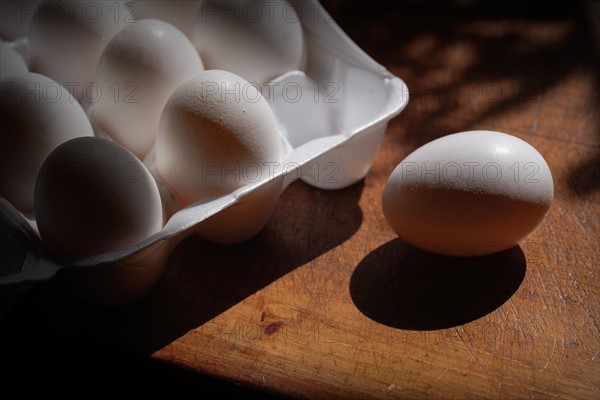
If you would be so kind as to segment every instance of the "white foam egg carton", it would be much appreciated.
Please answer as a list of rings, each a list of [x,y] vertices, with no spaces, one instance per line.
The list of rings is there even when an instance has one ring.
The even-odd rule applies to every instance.
[[[50,279],[63,267],[87,300],[104,305],[118,305],[138,300],[152,289],[164,270],[170,252],[184,237],[215,228],[213,221],[224,212],[245,212],[244,206],[261,200],[262,189],[275,186],[281,193],[292,181],[300,179],[320,189],[339,189],[354,184],[366,175],[377,153],[389,121],[403,110],[408,101],[408,89],[404,82],[373,60],[346,35],[317,1],[298,2],[306,47],[306,66],[303,71],[290,71],[265,87],[263,92],[277,118],[285,151],[284,163],[275,166],[257,182],[246,185],[227,195],[181,209],[169,200],[169,190],[159,182],[169,218],[161,231],[140,243],[113,252],[85,258],[58,258],[47,253],[39,237],[35,220],[22,214],[4,199],[0,199],[1,234],[16,241],[15,249],[20,266],[0,267],[0,313],[22,293],[37,283]],[[152,153],[143,161],[153,171]]]

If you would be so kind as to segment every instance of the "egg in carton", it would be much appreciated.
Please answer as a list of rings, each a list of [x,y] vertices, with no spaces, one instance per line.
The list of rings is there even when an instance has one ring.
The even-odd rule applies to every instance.
[[[225,36],[216,34],[225,26],[216,19],[225,3],[239,8],[227,14],[234,17],[242,12],[245,2],[221,2],[207,1],[198,6],[193,32],[185,31],[201,57],[200,63],[189,60],[190,70],[174,74],[171,84],[176,91],[168,96],[154,94],[160,107],[166,107],[160,119],[155,111],[146,113],[146,122],[156,125],[157,142],[139,133],[133,144],[109,131],[113,128],[102,123],[100,102],[82,102],[94,126],[96,136],[105,136],[125,146],[140,158],[156,181],[163,209],[164,226],[148,237],[98,254],[59,256],[48,251],[48,245],[40,240],[40,232],[34,215],[22,212],[6,199],[0,199],[0,210],[6,235],[20,245],[19,268],[9,269],[0,276],[3,298],[16,299],[18,295],[37,283],[51,279],[60,269],[86,301],[104,305],[119,305],[132,302],[144,296],[155,286],[166,265],[170,252],[187,236],[193,234],[221,243],[236,243],[250,238],[263,228],[270,216],[280,195],[291,182],[300,179],[320,189],[340,189],[354,184],[366,175],[380,146],[388,121],[403,110],[408,101],[408,89],[402,80],[394,76],[365,53],[343,32],[316,0],[296,3],[277,2],[271,14],[276,15],[274,24],[255,24],[244,28],[254,30],[254,35],[237,32],[243,39],[240,50],[221,59],[213,54],[226,53],[214,42],[219,38],[229,43],[236,43],[235,31]],[[171,133],[186,113],[186,87],[194,89],[192,71],[196,67],[199,74],[209,74],[211,83],[230,81],[240,74],[236,92],[224,93],[231,112],[218,111],[233,120],[231,127],[235,130],[244,124],[236,120],[236,113],[251,113],[258,97],[269,107],[272,119],[266,122],[274,134],[261,145],[266,155],[235,166],[234,174],[243,174],[242,185],[231,186],[212,192],[198,185],[223,172],[218,169],[219,151],[211,161],[198,163],[203,169],[195,171],[196,180],[175,179],[184,175],[189,158],[176,156],[190,138],[172,137]],[[282,57],[275,57],[265,48],[258,49],[262,56],[252,58],[242,49],[254,46],[268,38],[277,42],[285,28],[300,33],[287,39],[286,48],[275,47]],[[246,60],[247,70],[202,72],[203,68],[235,69],[241,58]],[[140,90],[150,76],[130,75],[126,79],[138,79]],[[27,55],[26,40],[11,45]],[[100,60],[98,71],[102,73],[102,59],[110,58],[110,50],[106,50]],[[267,67],[271,68],[272,76],[260,74]],[[117,55],[127,44],[112,48]],[[218,85],[211,95],[220,95]],[[275,29],[277,35],[269,34],[268,29]],[[145,116],[142,109],[137,120]],[[194,190],[206,191],[195,195]]]

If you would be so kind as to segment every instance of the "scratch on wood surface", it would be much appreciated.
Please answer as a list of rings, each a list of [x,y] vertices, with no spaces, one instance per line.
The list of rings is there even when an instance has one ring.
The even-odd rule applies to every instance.
[[[473,354],[469,348],[469,347],[460,334],[457,328],[455,326],[454,329],[458,336],[460,340],[461,340],[470,356],[472,357],[475,362],[479,367],[483,372],[483,368],[482,367],[475,356]]]
[[[540,296],[541,297],[544,304],[547,309],[551,309],[550,308],[546,299],[546,295],[550,295],[550,291],[548,290],[546,285],[545,283],[545,279],[543,275],[540,270],[538,270],[536,271],[540,279],[540,282],[544,290],[544,295]]]
[[[449,369],[449,367],[447,367],[438,377],[436,380],[437,381],[439,381],[446,373]]]
[[[583,336],[582,338],[581,333],[571,318],[570,320],[569,318],[568,325],[572,327],[572,330],[577,340],[586,351],[590,351],[590,350],[585,342]]]
[[[377,371],[378,372],[379,372],[381,363],[383,362],[383,355],[380,351],[376,349],[373,342],[371,342],[370,345],[370,352],[374,362],[373,365]]]
[[[535,115],[533,119],[532,124],[529,128],[529,132],[533,134],[536,134],[538,129],[539,123],[539,117],[541,110],[543,100],[543,96],[541,96],[540,100],[536,106]]]
[[[260,356],[261,355],[256,355],[258,356],[254,357],[250,364],[248,368],[253,370],[254,366],[258,360],[258,359]]]
[[[554,341],[550,356],[549,357],[546,363],[540,372],[541,374],[547,368],[553,358],[556,347],[556,338],[554,338]]]
[[[596,352],[592,357],[590,361],[594,361],[600,352],[600,350]]]
[[[352,374],[355,376],[357,376],[358,369],[359,365],[359,361],[354,358],[352,359],[354,362],[354,368]]]
[[[321,361],[320,361],[318,366],[317,367],[315,372],[318,373],[320,372],[323,362]]]
[[[389,385],[387,391],[390,392],[396,389],[397,387],[396,385],[392,383],[392,384]]]
[[[448,346],[445,339],[443,338],[441,338],[440,341],[441,346],[443,351],[445,355],[447,360],[449,360],[448,350]]]

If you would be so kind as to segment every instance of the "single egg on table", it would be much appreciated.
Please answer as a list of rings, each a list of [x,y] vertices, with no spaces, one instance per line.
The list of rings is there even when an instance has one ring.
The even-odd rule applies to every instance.
[[[82,107],[64,87],[47,77],[34,73],[27,72],[10,75],[1,82],[0,111],[0,120],[3,126],[0,132],[0,194],[23,212],[32,212],[34,208],[34,190],[39,170],[47,156],[62,143],[75,138],[85,136],[93,136],[93,129]]]
[[[73,256],[90,256],[125,249],[144,240],[162,229],[163,221],[162,205],[157,185],[147,168],[131,153],[121,146],[108,140],[93,137],[73,139],[56,148],[47,158],[40,171],[35,190],[35,213],[40,235],[49,248],[59,254]]]
[[[131,151],[141,159],[154,144],[161,113],[170,96],[178,85],[195,74],[204,70],[203,63],[188,38],[175,27],[163,21],[151,19],[146,19],[130,25],[121,30],[110,42],[103,54],[98,66],[97,75],[98,82],[104,95],[92,106],[89,113],[95,126],[111,138]]]
[[[303,68],[304,40],[300,19],[292,4],[284,0],[275,2],[243,0],[239,1],[215,0],[205,0],[200,8],[194,31],[193,42],[204,61],[207,69],[216,69],[230,71],[253,83],[263,84],[284,73]]]
[[[0,81],[6,77],[16,73],[24,72],[28,72],[28,68],[22,56],[7,43],[5,42],[0,42]]]
[[[217,70],[207,70],[193,77],[178,87],[171,97],[162,114],[156,146],[156,169],[159,176],[173,191],[181,206],[185,206],[228,194],[245,185],[267,179],[282,162],[283,150],[276,119],[267,102],[256,88],[241,77],[229,72]],[[267,221],[280,193],[281,186],[274,180],[257,191],[253,198],[226,210],[204,224],[206,231],[202,235],[219,243],[233,243],[245,240],[257,233]]]
[[[80,102],[94,102],[99,97],[108,95],[108,93],[99,93],[95,78],[95,73],[101,54],[111,38],[124,26],[128,25],[126,4],[123,0],[105,1],[84,0],[68,1],[58,1],[48,0],[39,5],[34,16],[29,33],[30,53],[30,70],[46,75],[64,85]]]
[[[468,131],[445,136],[424,145],[407,156],[391,173],[383,193],[383,210],[388,223],[401,239],[421,249],[444,255],[457,256],[477,256],[495,253],[512,247],[531,233],[541,222],[549,210],[553,197],[553,179],[548,165],[540,153],[528,143],[514,136],[494,131]]]

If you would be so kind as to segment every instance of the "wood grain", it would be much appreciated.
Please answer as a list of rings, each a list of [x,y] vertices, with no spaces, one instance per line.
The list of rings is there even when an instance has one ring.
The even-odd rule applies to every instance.
[[[318,190],[298,182],[286,189],[267,228],[251,241],[235,247],[218,246],[191,237],[174,251],[167,271],[154,293],[131,307],[101,311],[81,303],[55,282],[35,290],[10,314],[11,321],[31,320],[62,333],[100,339],[182,368],[294,397],[354,399],[377,398],[600,398],[600,218],[600,134],[598,61],[590,35],[586,10],[578,4],[544,3],[544,7],[510,2],[401,3],[394,6],[367,7],[363,1],[327,1],[323,3],[343,29],[366,51],[409,85],[412,96],[407,110],[391,122],[381,150],[365,180],[349,188],[332,192]],[[499,254],[471,259],[446,258],[422,252],[396,239],[382,215],[380,197],[388,175],[406,154],[434,138],[467,129],[492,129],[514,134],[535,146],[546,159],[554,175],[555,201],[543,224],[519,246]]]

